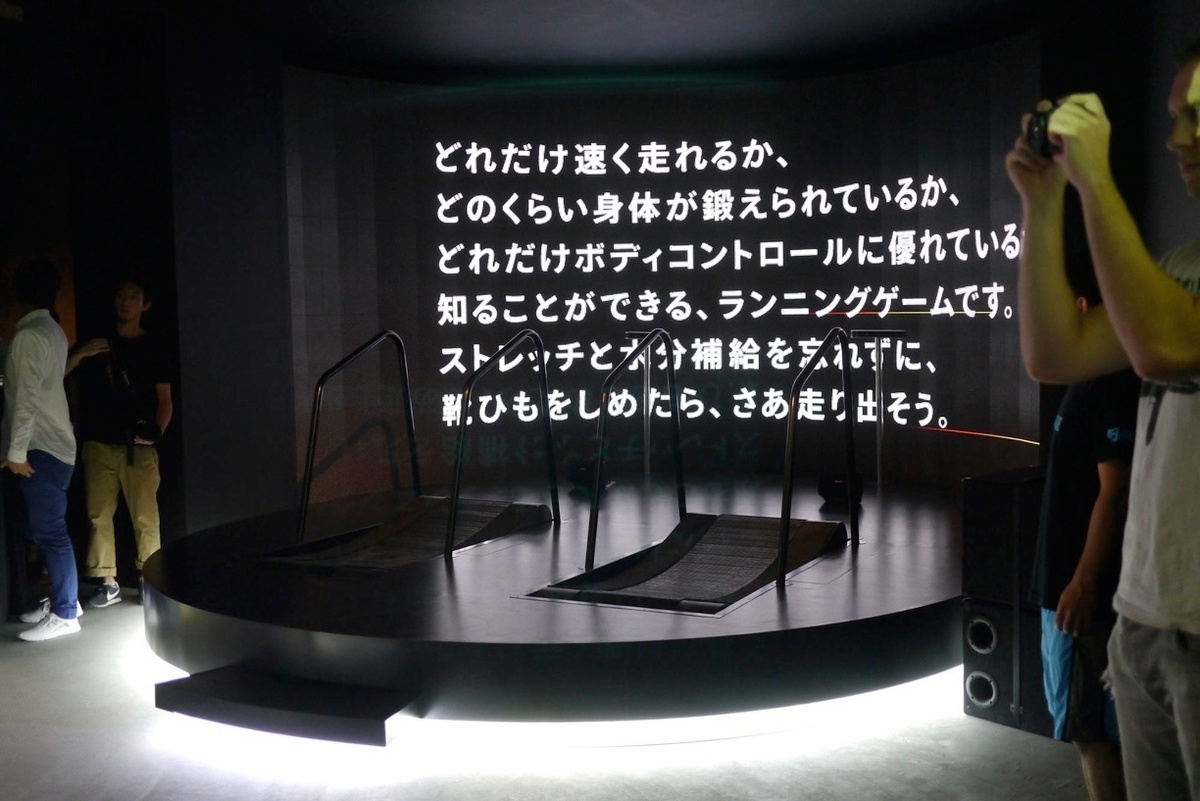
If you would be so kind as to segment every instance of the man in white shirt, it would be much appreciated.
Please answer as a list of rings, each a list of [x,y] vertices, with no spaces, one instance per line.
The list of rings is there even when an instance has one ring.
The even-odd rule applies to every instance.
[[[1119,618],[1109,645],[1109,669],[1117,713],[1129,801],[1172,801],[1200,799],[1200,594],[1195,587],[1200,570],[1200,495],[1195,488],[1200,440],[1200,239],[1178,247],[1156,264],[1146,248],[1111,174],[1108,157],[1111,125],[1096,94],[1076,94],[1057,102],[1047,125],[1055,151],[1049,157],[1037,155],[1021,137],[1007,158],[1007,170],[1022,200],[1025,233],[1019,271],[1018,296],[1022,354],[1030,375],[1045,382],[1067,383],[1130,366],[1143,378],[1119,585],[1113,602]],[[1184,187],[1193,198],[1200,197],[1200,42],[1186,45],[1166,104],[1173,123],[1167,146],[1176,156]],[[1077,311],[1063,269],[1064,189],[1068,183],[1076,188],[1104,305],[1085,312]]]
[[[44,641],[79,631],[78,578],[75,556],[66,523],[67,491],[74,468],[76,446],[63,383],[68,346],[65,334],[51,314],[61,282],[57,268],[49,261],[39,260],[20,263],[13,276],[13,289],[22,315],[6,358],[4,388],[5,406],[0,438],[4,458],[0,466],[16,475],[28,516],[27,538],[37,545],[49,577],[49,598],[21,619],[36,624],[18,635],[24,641]]]

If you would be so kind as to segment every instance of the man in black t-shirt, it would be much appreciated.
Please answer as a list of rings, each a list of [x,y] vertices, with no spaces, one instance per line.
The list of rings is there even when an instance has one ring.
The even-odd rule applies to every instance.
[[[1090,799],[1124,799],[1118,735],[1112,697],[1103,689],[1101,676],[1107,667],[1106,646],[1116,618],[1112,605],[1119,574],[1122,533],[1127,500],[1140,379],[1128,369],[1069,386],[1054,421],[1031,589],[1032,601],[1042,608],[1042,652],[1044,681],[1048,706],[1055,723],[1055,738],[1075,743],[1081,757]]]
[[[107,606],[122,600],[116,577],[116,554],[113,518],[117,508],[118,492],[124,495],[132,520],[137,550],[135,567],[140,571],[146,559],[161,546],[157,493],[160,481],[156,443],[170,421],[173,410],[168,359],[160,340],[143,328],[140,320],[151,304],[142,281],[124,280],[118,286],[114,300],[116,327],[109,337],[89,339],[70,353],[65,367],[77,385],[79,398],[77,419],[91,532],[85,568],[86,575],[102,580],[85,606],[92,609]]]

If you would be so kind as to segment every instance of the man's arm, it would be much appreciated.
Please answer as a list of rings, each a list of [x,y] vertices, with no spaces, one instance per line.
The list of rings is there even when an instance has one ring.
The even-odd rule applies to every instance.
[[[69,352],[65,364],[64,375],[70,375],[83,359],[111,350],[111,343],[107,339],[97,338],[80,345]]]
[[[1096,607],[1096,586],[1099,579],[1119,555],[1121,536],[1127,506],[1130,470],[1129,462],[1119,459],[1111,459],[1097,465],[1100,487],[1089,521],[1085,546],[1073,577],[1061,594],[1055,617],[1055,626],[1065,633],[1077,636],[1087,631],[1091,624]]]
[[[165,432],[167,426],[170,422],[173,414],[173,404],[171,394],[171,387],[169,383],[159,383],[155,385],[157,402],[156,419],[160,432]]]
[[[157,383],[155,387],[156,400],[155,419],[160,435],[164,432],[171,419],[173,412],[173,407],[170,390],[170,383]],[[141,437],[135,436],[133,440],[135,444],[144,445],[151,445],[155,443]]]
[[[7,469],[18,475],[29,477],[33,472],[28,463],[27,453],[39,409],[44,402],[40,392],[46,363],[51,356],[48,344],[41,338],[29,332],[19,332],[12,344],[11,362],[13,366],[13,374],[5,377],[12,382],[12,399],[11,426],[6,454],[0,468]]]
[[[1111,328],[1134,369],[1145,378],[1164,380],[1200,374],[1200,301],[1169,276],[1165,274],[1148,251],[1110,172],[1109,159],[1110,124],[1098,97],[1086,94],[1069,96],[1051,118],[1050,130],[1062,136],[1063,152],[1056,158],[1079,193],[1090,250]]]
[[[1111,324],[1133,367],[1142,377],[1155,380],[1168,380],[1200,374],[1200,300],[1163,271],[1149,254],[1122,198],[1110,180],[1084,186],[1080,192],[1089,243]]]
[[[1105,374],[1129,365],[1102,306],[1082,313],[1076,306],[1076,294],[1067,279],[1064,260],[1063,214],[1065,201],[1066,175],[1058,165],[1033,153],[1021,135],[1005,160],[1008,173],[1022,200],[1023,243],[1018,268],[1018,320],[1023,361],[1032,378],[1049,383],[1071,383]]]

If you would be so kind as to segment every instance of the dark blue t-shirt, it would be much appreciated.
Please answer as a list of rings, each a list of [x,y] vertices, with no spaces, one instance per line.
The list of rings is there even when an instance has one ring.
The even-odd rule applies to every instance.
[[[1131,461],[1141,380],[1132,370],[1124,370],[1069,386],[1056,417],[1049,453],[1031,588],[1031,602],[1043,608],[1056,609],[1061,594],[1073,576],[1086,543],[1089,522],[1099,489],[1098,464],[1111,460]],[[1116,558],[1097,582],[1095,614],[1103,618],[1112,615],[1111,603],[1120,571],[1119,544]]]

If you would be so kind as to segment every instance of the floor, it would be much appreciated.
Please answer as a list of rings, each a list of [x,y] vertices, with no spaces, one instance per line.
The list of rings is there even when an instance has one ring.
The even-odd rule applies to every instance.
[[[387,748],[328,744],[236,729],[156,710],[153,684],[183,675],[154,655],[145,644],[141,609],[127,590],[124,603],[84,614],[81,633],[50,642],[30,644],[16,640],[21,623],[0,626],[0,793],[6,801],[100,799],[238,799],[312,801],[392,799],[469,801],[561,799],[620,801],[691,799],[814,799],[868,801],[875,799],[1073,801],[1087,798],[1071,746],[962,714],[959,669],[867,696],[768,712],[684,721],[607,724],[491,724],[401,719]]]

